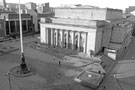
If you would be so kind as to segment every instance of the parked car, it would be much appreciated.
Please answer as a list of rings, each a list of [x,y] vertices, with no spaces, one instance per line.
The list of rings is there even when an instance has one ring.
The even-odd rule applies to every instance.
[[[82,71],[79,75],[74,78],[74,82],[75,81],[81,84],[82,85],[95,89],[99,87],[103,80],[105,76],[105,73],[99,73],[101,72],[96,73],[98,72],[89,71],[83,70],[85,71]]]

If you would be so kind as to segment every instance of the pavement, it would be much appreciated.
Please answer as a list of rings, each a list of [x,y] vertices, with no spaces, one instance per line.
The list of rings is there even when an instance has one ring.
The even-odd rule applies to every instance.
[[[34,75],[33,75],[29,77],[22,77],[24,78],[14,77],[11,73],[10,78],[11,81],[9,81],[9,76],[4,73],[6,73],[11,69],[16,66],[21,62],[20,59],[20,50],[14,51],[0,56],[0,69],[1,67],[0,74],[0,90],[10,90],[9,84],[11,83],[11,90],[68,90],[69,88],[73,90],[89,90],[89,89],[78,84],[73,81],[73,76],[75,75],[70,76],[66,76],[64,71],[68,71],[72,69],[62,65],[61,66],[58,64],[61,58],[56,58],[54,61],[53,58],[54,56],[47,54],[32,48],[25,46],[24,47],[24,53],[26,61],[27,64],[32,66],[33,67],[35,71]],[[12,40],[10,41],[6,41],[1,43],[1,45],[6,46],[10,46],[18,48],[20,47],[20,43],[18,41],[20,40]],[[37,40],[35,37],[33,40],[33,37],[26,37],[28,38],[24,38],[24,43],[30,43]]]
[[[101,85],[104,86],[106,86],[106,90],[135,90],[135,83],[134,85],[135,81],[135,58],[134,60],[135,54],[134,55],[135,51],[135,38],[134,36],[131,44],[131,45],[124,56],[123,54],[123,57],[119,57],[121,58],[116,61],[118,63],[115,63],[113,68],[111,69],[113,70],[109,70],[110,72],[104,81]],[[106,58],[105,60],[107,60]]]
[[[39,50],[31,48],[32,47],[26,46],[30,43],[37,41],[39,42],[39,40],[33,36],[32,37],[28,37],[24,38],[24,56],[25,54],[27,64],[29,64],[35,68],[35,74],[29,77],[20,78],[14,77],[11,74],[11,85],[13,90],[68,90],[68,85],[70,85],[70,90],[90,90],[89,88],[81,86],[73,81],[73,78],[77,75],[82,71],[82,69],[74,67],[68,67],[63,65],[59,65],[59,61],[62,61],[62,58],[57,57],[56,56],[54,61],[54,55],[50,55],[49,53],[44,53]],[[135,37],[132,43],[132,44],[124,58],[124,61],[123,59],[119,60],[118,64],[113,60],[112,60],[106,56],[104,56],[100,59],[103,60],[103,64],[102,64],[108,74],[107,76],[101,85],[98,89],[99,90],[103,90],[102,87],[105,86],[106,86],[106,90],[135,90],[134,83],[135,83],[134,72],[134,64],[132,60],[131,62],[131,58],[133,61],[133,57],[135,57],[134,52],[135,54],[135,45],[134,47],[135,41]],[[16,51],[10,52],[10,54],[7,54],[0,56],[0,90],[9,90],[9,83],[8,78],[9,78],[5,73],[15,66],[19,64],[20,62],[20,50],[18,50]],[[1,45],[10,46],[18,48],[20,47],[20,43],[18,41],[20,40],[9,40],[11,41],[6,41],[1,43]],[[117,74],[117,77],[122,70],[122,74],[120,77],[123,77],[121,78],[114,77],[114,74]],[[59,77],[59,72],[61,76]],[[130,74],[130,75],[127,74],[131,73]],[[51,88],[52,86],[53,88],[53,89]],[[130,61],[130,65],[129,63]],[[124,73],[124,77],[123,75]]]

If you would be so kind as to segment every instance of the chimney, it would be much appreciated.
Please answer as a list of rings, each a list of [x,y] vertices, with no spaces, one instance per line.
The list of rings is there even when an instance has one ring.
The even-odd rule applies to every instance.
[[[7,1],[3,0],[3,5],[5,9],[6,7],[6,2]]]

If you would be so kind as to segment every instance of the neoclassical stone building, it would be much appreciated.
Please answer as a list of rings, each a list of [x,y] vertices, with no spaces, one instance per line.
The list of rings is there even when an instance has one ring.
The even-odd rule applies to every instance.
[[[103,29],[107,26],[106,21],[108,21],[110,19],[115,19],[122,18],[122,11],[120,10],[115,9],[99,8],[56,8],[54,9],[55,13],[55,16],[51,18],[48,19],[50,20],[43,18],[41,18],[40,27],[40,31],[41,43],[43,43],[54,46],[58,46],[62,48],[68,48],[66,49],[76,50],[80,52],[84,52],[85,53],[90,54],[91,51],[95,54],[99,52],[102,48],[102,41]],[[114,17],[113,15],[115,14],[116,16]]]

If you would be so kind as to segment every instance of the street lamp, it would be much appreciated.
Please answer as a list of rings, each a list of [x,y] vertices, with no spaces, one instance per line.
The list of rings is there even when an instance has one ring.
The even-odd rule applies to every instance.
[[[10,77],[11,73],[9,72],[7,72],[6,75],[8,75],[9,85],[10,90],[11,90],[11,78]]]
[[[113,75],[118,86],[118,89],[123,90],[124,90],[122,86],[120,84],[118,79],[117,78],[116,74]]]

